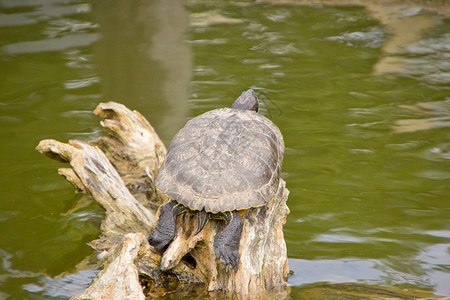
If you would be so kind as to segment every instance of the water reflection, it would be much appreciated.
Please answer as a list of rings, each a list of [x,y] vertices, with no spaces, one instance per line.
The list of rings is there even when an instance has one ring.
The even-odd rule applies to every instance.
[[[389,38],[382,47],[383,52],[388,55],[379,60],[374,66],[374,70],[375,74],[393,73],[397,72],[406,63],[404,59],[396,55],[404,52],[404,47],[414,42],[420,41],[425,35],[428,32],[437,25],[432,16],[420,13],[422,12],[421,7],[410,7],[406,8],[400,5],[384,5],[367,5],[372,12],[375,18],[385,25],[386,29],[389,34]]]
[[[185,34],[189,23],[188,15],[181,0],[159,0],[155,1],[103,1],[95,2],[93,6],[93,13],[100,26],[101,38],[96,47],[96,59],[98,71],[100,75],[104,101],[117,101],[141,112],[153,125],[164,142],[168,145],[173,136],[184,124],[189,114],[188,97],[188,86],[191,75],[192,65],[191,51],[187,43]]]
[[[395,132],[399,133],[406,132],[412,132],[422,130],[426,130],[450,127],[450,98],[449,100],[429,102],[421,102],[411,105],[400,105],[399,107],[416,115],[423,116],[427,116],[427,118],[415,119],[404,119],[396,121],[393,128]]]
[[[379,263],[375,260],[342,259],[340,260],[313,260],[289,259],[289,264],[290,268],[297,271],[289,278],[289,285],[300,285],[309,283],[324,282],[333,283],[356,282],[360,280],[371,281],[375,282],[381,279],[385,274],[376,267]]]
[[[433,285],[435,290],[438,295],[450,295],[450,287],[448,283],[450,282],[449,268],[450,264],[450,243],[445,244],[438,244],[432,245],[423,249],[419,255],[417,255],[416,259],[421,262],[421,266],[423,270],[425,270],[426,274],[425,276],[426,280],[425,284],[429,284]],[[448,231],[447,236],[448,238]]]
[[[99,272],[95,270],[85,270],[80,272],[76,274],[69,275],[65,277],[55,279],[47,276],[40,279],[37,283],[24,284],[23,289],[33,294],[39,294],[52,297],[53,298],[60,298],[67,299],[71,297],[76,296],[80,294],[87,288],[88,288]]]

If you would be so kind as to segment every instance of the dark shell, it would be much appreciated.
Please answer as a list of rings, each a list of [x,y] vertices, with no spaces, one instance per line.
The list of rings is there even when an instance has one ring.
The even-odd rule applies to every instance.
[[[209,212],[220,212],[244,209],[263,205],[273,198],[278,188],[284,149],[284,141],[281,133],[275,124],[265,117],[253,111],[224,108],[207,112],[189,121],[175,136],[169,148],[164,162],[159,171],[156,181],[157,188],[172,198],[194,210],[200,210],[204,209]]]

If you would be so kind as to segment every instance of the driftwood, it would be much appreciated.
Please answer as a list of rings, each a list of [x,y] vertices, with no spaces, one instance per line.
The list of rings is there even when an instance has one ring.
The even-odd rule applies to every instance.
[[[106,211],[106,217],[101,226],[102,234],[99,239],[90,243],[93,248],[106,253],[103,264],[104,268],[92,285],[75,299],[144,299],[146,295],[160,295],[172,292],[197,292],[218,291],[232,292],[242,296],[256,296],[271,293],[287,294],[286,279],[289,272],[286,249],[282,228],[289,212],[286,202],[289,193],[285,186],[285,182],[281,179],[277,195],[266,206],[250,209],[243,217],[244,225],[240,245],[240,264],[237,272],[227,268],[215,258],[213,245],[214,237],[225,225],[223,221],[211,220],[199,234],[193,235],[198,224],[194,215],[187,213],[178,216],[175,237],[161,257],[147,242],[148,235],[155,227],[159,213],[157,206],[169,200],[155,189],[154,180],[165,155],[166,149],[151,125],[137,112],[131,111],[121,104],[110,102],[100,104],[94,112],[104,119],[101,123],[108,135],[91,142],[71,141],[67,144],[52,140],[43,140],[36,149],[48,157],[71,164],[71,168],[63,168],[58,171],[80,192],[90,194]]]
[[[150,196],[156,196],[153,183],[156,177],[157,172],[165,157],[166,149],[163,143],[149,122],[137,111],[132,112],[122,105],[117,103],[101,103],[93,112],[104,119],[100,123],[108,134],[90,143],[98,146],[102,149],[113,164],[129,189],[137,191],[146,190],[150,184]]]

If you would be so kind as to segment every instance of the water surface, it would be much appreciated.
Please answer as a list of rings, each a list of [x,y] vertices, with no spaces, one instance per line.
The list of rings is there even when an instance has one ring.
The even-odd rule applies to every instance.
[[[81,292],[98,273],[86,243],[97,237],[103,212],[97,205],[83,198],[55,172],[62,165],[43,157],[33,149],[41,139],[52,138],[62,141],[94,138],[101,134],[99,121],[91,112],[99,102],[113,100],[144,113],[167,145],[188,119],[208,110],[230,105],[243,90],[253,87],[262,100],[261,113],[273,120],[283,132],[286,148],[282,174],[291,193],[287,204],[291,211],[284,229],[293,276],[289,278],[293,297],[308,284],[323,282],[354,282],[427,289],[437,294],[450,296],[450,280],[449,141],[450,23],[447,19],[419,10],[403,9],[396,20],[414,20],[420,29],[411,40],[397,42],[394,27],[368,8],[360,6],[321,6],[277,5],[247,2],[111,1],[107,3],[51,0],[27,1],[0,1],[0,257],[0,298],[21,299],[64,299]]]

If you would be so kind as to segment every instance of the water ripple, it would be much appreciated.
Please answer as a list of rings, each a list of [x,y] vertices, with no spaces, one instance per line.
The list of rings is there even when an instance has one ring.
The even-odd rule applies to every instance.
[[[42,278],[38,284],[26,284],[22,287],[26,290],[32,293],[37,293],[47,295],[53,297],[69,298],[80,294],[90,285],[100,271],[94,270],[85,270],[75,274],[69,275],[63,278],[54,279],[50,277],[46,276]]]
[[[187,42],[191,44],[209,45],[225,44],[229,41],[227,39],[223,38],[216,38],[214,39],[206,39],[192,40]]]
[[[84,88],[92,85],[99,82],[100,80],[98,76],[92,76],[94,77],[90,77],[81,79],[70,80],[65,82],[64,85],[66,89],[75,89]]]
[[[90,7],[88,4],[72,5],[59,5],[65,3],[62,1],[53,1],[56,3],[48,3],[36,1],[14,1],[2,1],[1,5],[9,9],[13,9],[19,7],[29,6],[32,10],[25,12],[16,12],[12,14],[0,14],[0,27],[10,27],[32,25],[53,18],[76,14],[79,13],[85,13],[90,11]]]
[[[44,30],[44,34],[50,38],[54,38],[60,36],[64,33],[69,32],[82,32],[88,30],[95,29],[99,27],[98,25],[91,22],[82,21],[71,19],[58,19],[50,21],[50,22],[48,27]]]
[[[379,280],[385,275],[382,270],[377,270],[376,267],[380,263],[375,260],[343,259],[326,260],[328,259],[319,260],[289,259],[289,266],[295,272],[293,276],[289,277],[289,284],[290,286],[319,282],[328,282],[333,283],[354,282],[360,280]]]
[[[75,33],[57,38],[47,39],[34,41],[30,41],[15,43],[3,46],[2,49],[5,53],[10,54],[18,54],[35,53],[53,51],[59,51],[76,47],[83,47],[88,46],[95,42],[99,39],[99,33]]]
[[[385,34],[381,27],[376,26],[374,27],[369,27],[364,31],[350,32],[346,32],[338,36],[333,36],[325,38],[327,40],[341,42],[339,43],[344,43],[348,46],[356,47],[360,46],[372,48],[378,48],[382,46],[385,40]]]

